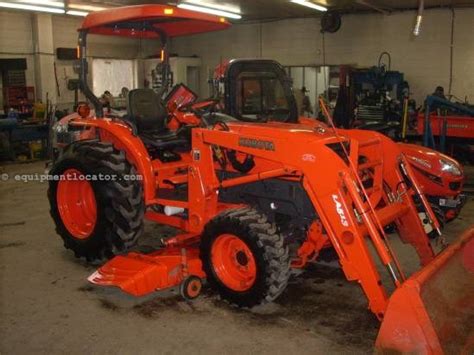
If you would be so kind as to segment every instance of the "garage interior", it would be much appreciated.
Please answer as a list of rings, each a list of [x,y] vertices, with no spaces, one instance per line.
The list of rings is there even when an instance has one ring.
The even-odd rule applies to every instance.
[[[35,353],[358,353],[377,352],[471,354],[474,350],[474,5],[474,0],[223,0],[142,1],[136,0],[4,0],[0,5],[0,354]],[[235,227],[233,262],[242,270],[257,269],[251,281],[237,273],[240,284],[234,288],[225,284],[217,266],[217,241]],[[118,190],[111,181],[62,183],[49,176],[117,171],[109,167],[122,166],[145,180],[122,182]],[[410,291],[415,279],[422,310],[409,311],[415,301],[389,296]],[[144,122],[150,111],[164,117],[165,127],[143,134],[144,126],[161,124]],[[339,147],[313,152],[319,143],[309,141],[309,133]],[[394,324],[423,322],[427,327],[401,333]],[[281,95],[285,106],[266,107],[271,95]],[[380,278],[375,287],[367,286],[366,270]],[[289,200],[285,200],[279,182],[288,182]],[[392,349],[381,345],[390,331],[389,344],[407,345]],[[286,271],[269,271],[280,258]],[[367,147],[367,156],[355,156],[356,147]],[[340,178],[336,194],[325,188]],[[106,160],[97,171],[93,170],[98,155]],[[262,270],[282,282],[263,280]],[[116,244],[119,233],[134,233]],[[92,120],[92,126],[73,123]],[[102,134],[113,125],[118,131]],[[85,221],[76,237],[73,230]],[[363,252],[350,253],[358,244]],[[316,242],[309,239],[314,234],[322,238]],[[148,164],[153,181],[147,181]],[[379,150],[365,146],[380,144]]]

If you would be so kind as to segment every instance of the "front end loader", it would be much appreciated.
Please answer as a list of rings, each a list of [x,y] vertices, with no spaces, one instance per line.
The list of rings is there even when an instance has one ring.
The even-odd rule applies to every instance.
[[[472,336],[472,270],[474,230],[467,232],[458,243],[436,257],[419,216],[419,202],[434,230],[439,230],[439,225],[400,147],[385,136],[370,131],[344,130],[286,122],[244,122],[227,115],[192,110],[186,113],[190,123],[173,132],[168,126],[169,112],[152,90],[133,90],[129,97],[129,115],[121,118],[105,116],[82,74],[82,88],[95,106],[95,113],[72,118],[67,125],[76,132],[81,129],[78,139],[67,145],[52,167],[49,191],[51,214],[66,248],[91,262],[106,261],[89,279],[93,284],[118,287],[135,297],[178,286],[184,298],[193,299],[200,294],[203,279],[227,301],[241,307],[251,307],[274,300],[285,291],[292,270],[299,269],[316,260],[324,250],[334,250],[347,280],[360,283],[368,301],[368,307],[383,324],[376,346],[382,351],[391,350],[436,353],[453,349],[470,349]],[[85,42],[87,33],[131,35],[139,27],[144,37],[158,33],[161,38],[192,32],[221,29],[227,25],[220,19],[162,5],[145,5],[88,14],[80,31],[81,71],[86,69]],[[142,233],[145,220],[174,227],[179,230],[174,237],[160,239],[163,247],[148,254],[133,252],[133,247]],[[408,279],[384,230],[387,225],[395,225],[401,240],[414,248],[424,268]],[[380,260],[396,290],[391,297],[376,266]],[[444,285],[454,277],[465,287],[456,287],[447,292]]]

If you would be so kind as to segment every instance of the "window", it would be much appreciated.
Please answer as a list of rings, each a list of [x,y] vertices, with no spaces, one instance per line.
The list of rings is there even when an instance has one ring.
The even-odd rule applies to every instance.
[[[282,84],[273,73],[240,73],[238,80],[238,92],[237,107],[239,116],[254,120],[258,120],[264,117],[271,115],[274,117],[279,114],[288,115],[289,111],[289,105]]]
[[[131,60],[103,59],[94,59],[92,65],[93,87],[93,91],[96,96],[100,97],[105,91],[109,91],[115,97],[121,93],[122,88],[126,87],[130,90],[137,87],[136,70],[135,61]]]

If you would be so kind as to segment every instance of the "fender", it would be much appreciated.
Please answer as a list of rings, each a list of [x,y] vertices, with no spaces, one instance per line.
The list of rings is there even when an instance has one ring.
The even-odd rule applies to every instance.
[[[132,134],[131,130],[127,125],[108,119],[93,119],[74,119],[69,122],[70,125],[87,127],[97,129],[102,141],[110,142],[117,148],[125,151],[128,160],[135,166],[139,173],[143,178],[143,182],[145,205],[155,198],[155,183],[154,172],[150,157],[142,141],[137,137]]]

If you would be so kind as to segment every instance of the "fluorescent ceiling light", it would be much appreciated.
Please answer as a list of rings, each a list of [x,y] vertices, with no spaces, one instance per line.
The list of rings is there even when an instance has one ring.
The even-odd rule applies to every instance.
[[[240,7],[238,6],[220,5],[214,2],[207,2],[200,0],[185,0],[185,3],[189,4],[193,4],[195,5],[213,9],[222,10],[228,12],[237,14],[241,14]]]
[[[0,7],[14,9],[22,10],[26,10],[51,13],[64,14],[65,11],[62,9],[52,7],[48,7],[31,5],[16,3],[0,2]]]
[[[63,1],[43,0],[17,0],[16,3],[24,3],[37,5],[46,6],[59,7],[63,8],[64,7],[64,3]]]
[[[69,10],[65,13],[68,15],[76,16],[80,16],[84,17],[88,15],[88,12],[82,11],[73,10]]]
[[[323,6],[315,4],[309,1],[305,0],[291,0],[292,3],[294,3],[311,8],[319,11],[323,11],[323,12],[327,11],[327,8]]]
[[[239,14],[230,12],[217,9],[213,8],[206,7],[184,3],[180,3],[182,4],[178,4],[178,8],[181,8],[193,11],[206,13],[224,17],[236,19],[240,19],[243,17]]]
[[[107,9],[108,8],[91,5],[75,4],[68,4],[68,8],[72,9],[88,11],[99,11]]]

